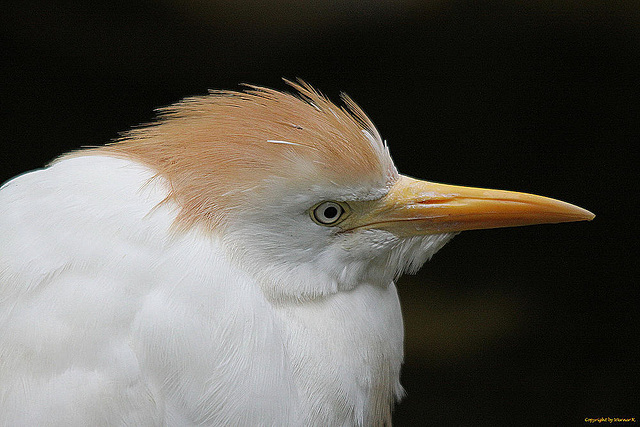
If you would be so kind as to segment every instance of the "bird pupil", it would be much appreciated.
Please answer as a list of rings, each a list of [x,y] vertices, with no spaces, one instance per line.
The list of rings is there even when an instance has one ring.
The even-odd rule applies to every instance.
[[[324,212],[325,217],[329,219],[333,218],[338,215],[338,210],[337,208],[333,206],[330,206],[326,208]]]

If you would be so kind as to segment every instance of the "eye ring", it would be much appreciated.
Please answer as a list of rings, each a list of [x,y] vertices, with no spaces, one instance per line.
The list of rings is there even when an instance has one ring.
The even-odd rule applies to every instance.
[[[325,226],[332,226],[337,224],[345,218],[347,213],[347,209],[345,205],[341,203],[333,201],[324,201],[314,206],[311,210],[311,217],[317,224]]]

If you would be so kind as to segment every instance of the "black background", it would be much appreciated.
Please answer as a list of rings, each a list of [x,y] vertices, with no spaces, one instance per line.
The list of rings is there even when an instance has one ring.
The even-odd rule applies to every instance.
[[[399,170],[408,175],[440,182],[524,191],[558,198],[589,209],[598,215],[593,222],[467,232],[455,238],[418,275],[401,279],[399,287],[404,308],[407,337],[403,383],[409,394],[394,412],[395,425],[581,425],[586,417],[640,417],[638,325],[637,237],[640,10],[636,2],[576,1],[381,1],[367,3],[354,0],[305,2],[289,0],[231,2],[208,0],[52,2],[26,0],[4,8],[1,35],[1,182],[25,170],[40,167],[61,153],[81,146],[105,143],[130,126],[152,119],[153,109],[212,88],[236,89],[243,82],[285,89],[281,77],[306,79],[334,100],[343,89],[365,109],[388,142]]]

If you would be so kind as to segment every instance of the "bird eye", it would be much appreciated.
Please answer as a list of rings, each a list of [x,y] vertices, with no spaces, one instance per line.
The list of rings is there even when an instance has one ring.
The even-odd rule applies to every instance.
[[[345,209],[340,203],[330,201],[326,201],[319,204],[313,208],[312,213],[312,219],[317,223],[321,225],[334,225],[344,218]]]

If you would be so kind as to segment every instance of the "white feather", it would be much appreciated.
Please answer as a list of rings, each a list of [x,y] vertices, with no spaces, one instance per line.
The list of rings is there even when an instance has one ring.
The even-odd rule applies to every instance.
[[[172,227],[179,208],[166,200],[168,185],[147,168],[127,160],[96,156],[83,156],[60,161],[48,168],[24,174],[3,185],[0,194],[0,426],[46,425],[57,426],[117,425],[366,426],[390,420],[391,403],[403,393],[399,383],[403,335],[400,308],[392,277],[398,270],[414,269],[446,241],[416,240],[401,244],[388,235],[364,233],[340,240],[333,247],[308,246],[313,224],[301,209],[309,201],[295,197],[279,209],[298,209],[307,223],[278,220],[276,204],[238,215],[237,231],[220,238],[196,229],[177,233]],[[351,239],[365,239],[370,249],[364,252],[347,250],[359,242]],[[391,266],[391,274],[379,275]]]

